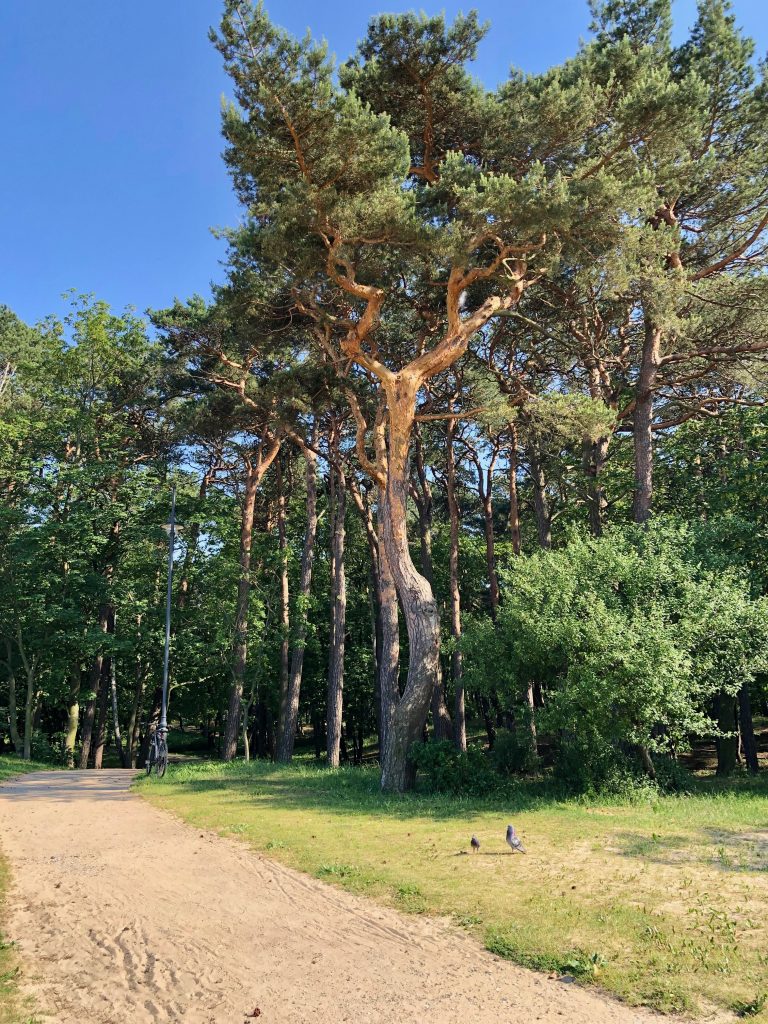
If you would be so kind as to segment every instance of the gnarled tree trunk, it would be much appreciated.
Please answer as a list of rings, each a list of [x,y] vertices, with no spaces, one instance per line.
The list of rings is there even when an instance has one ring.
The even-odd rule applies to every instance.
[[[382,755],[382,789],[393,791],[404,791],[412,786],[415,774],[409,755],[411,746],[420,739],[431,697],[437,678],[440,640],[439,612],[429,582],[415,568],[410,553],[407,534],[408,451],[419,379],[401,372],[388,395],[389,421],[386,481],[382,513],[383,533],[390,566],[405,617],[409,640],[409,663],[406,687],[395,708]]]

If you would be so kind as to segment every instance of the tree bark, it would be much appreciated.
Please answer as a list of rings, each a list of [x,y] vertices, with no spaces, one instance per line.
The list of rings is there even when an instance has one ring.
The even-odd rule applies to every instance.
[[[327,699],[327,756],[329,767],[339,767],[342,726],[346,616],[346,581],[344,557],[345,535],[345,482],[343,472],[332,467],[330,474],[331,523],[332,527],[332,620]]]
[[[716,697],[716,706],[717,722],[719,730],[727,735],[719,736],[716,743],[717,751],[717,775],[726,776],[732,774],[736,767],[738,747],[738,739],[736,728],[735,698],[722,690]]]
[[[508,469],[509,501],[509,511],[508,524],[514,555],[521,555],[521,544],[519,502],[517,484],[518,462],[518,441],[516,428],[513,424],[510,428],[510,443],[508,453],[509,464]]]
[[[550,549],[552,545],[551,528],[551,512],[546,493],[546,479],[541,459],[541,454],[537,444],[532,443],[529,447],[529,456],[530,472],[533,488],[534,508],[537,526],[538,539],[541,548]]]
[[[399,658],[400,648],[399,625],[399,608],[395,584],[384,540],[383,514],[384,494],[379,492],[379,519],[378,570],[377,577],[380,631],[381,639],[378,664],[379,714],[379,731],[380,763],[384,761],[384,751],[388,749],[390,732],[399,699]]]
[[[277,469],[277,512],[278,540],[280,556],[280,621],[282,638],[280,652],[280,710],[278,732],[278,760],[282,759],[280,751],[289,747],[292,755],[297,720],[292,734],[288,735],[288,719],[290,715],[288,700],[289,677],[290,629],[290,601],[288,567],[288,557],[286,521],[286,497],[284,487],[283,464],[280,458]]]
[[[79,662],[71,669],[70,685],[67,703],[67,722],[64,745],[65,764],[68,769],[73,769],[75,765],[74,752],[79,721],[79,696],[82,679],[82,671]]]
[[[606,464],[609,445],[609,439],[606,435],[594,441],[589,437],[585,438],[583,444],[584,456],[583,463],[586,480],[586,495],[588,504],[590,532],[595,537],[599,537],[603,534],[607,504],[606,492],[602,480],[602,474]]]
[[[82,770],[87,768],[89,759],[97,706],[99,700],[103,658],[103,652],[99,651],[93,658],[89,675],[89,690],[92,695],[89,699],[82,727],[79,767]],[[99,629],[106,634],[108,625],[108,605],[102,604],[99,610]]]
[[[415,460],[419,484],[416,501],[419,518],[420,556],[422,573],[434,591],[434,580],[432,550],[432,518],[433,502],[431,489],[424,459],[421,433],[417,426],[415,433]],[[434,738],[438,741],[449,740],[453,737],[453,724],[447,706],[442,668],[438,659],[438,672],[436,684],[431,699]]]
[[[139,734],[145,682],[145,675],[140,653],[141,639],[141,615],[137,615],[137,622],[136,684],[133,702],[127,732],[128,750],[127,755],[128,767],[136,768],[136,754]]]
[[[94,755],[94,769],[101,769],[103,765],[103,758],[106,741],[108,722],[108,707],[110,695],[110,681],[112,660],[112,656],[107,656],[102,663],[101,677],[99,687],[98,718],[95,732]]]
[[[652,507],[653,483],[653,421],[654,407],[653,398],[661,357],[661,330],[646,319],[644,342],[640,370],[637,383],[635,405],[633,417],[634,465],[634,492],[633,515],[635,523],[643,524],[650,518]]]
[[[413,785],[415,773],[409,754],[411,747],[420,737],[437,677],[440,639],[439,612],[429,583],[415,568],[410,553],[407,534],[408,455],[410,434],[413,425],[419,378],[401,373],[387,397],[389,421],[386,483],[384,491],[383,516],[383,532],[388,559],[405,617],[409,640],[409,662],[406,686],[394,712],[382,756],[382,789],[389,791],[404,791]]]
[[[743,754],[748,771],[753,774],[757,774],[759,770],[758,754],[753,721],[749,689],[749,684],[745,680],[738,693],[739,724]]]
[[[12,650],[10,641],[6,640],[7,660],[9,691],[9,701],[8,705],[9,713],[9,728],[11,740],[17,755],[21,755],[23,751],[23,742],[18,730],[18,716],[16,703],[17,699],[16,690],[16,680],[12,665]]]
[[[279,441],[268,436],[259,448],[255,459],[250,455],[246,460],[245,491],[241,519],[239,562],[239,573],[236,606],[233,657],[233,680],[229,694],[225,733],[222,748],[222,760],[229,761],[236,756],[242,699],[247,662],[249,604],[251,584],[250,570],[256,495],[260,483],[279,450]]]
[[[311,592],[311,584],[318,523],[317,510],[317,457],[312,450],[306,449],[304,453],[306,462],[307,519],[301,562],[299,593],[296,614],[297,620],[285,704],[281,715],[282,725],[277,752],[277,761],[288,762],[292,757],[297,726],[304,655],[308,622],[308,604]],[[284,598],[287,591],[287,576],[284,576],[286,588],[282,592]],[[316,440],[316,431],[313,431],[312,442]]]
[[[112,702],[113,722],[113,727],[115,744],[120,762],[122,768],[128,768],[128,764],[122,740],[119,719],[116,678],[116,660],[114,656],[111,658],[110,673],[110,689]]]
[[[251,584],[250,575],[255,508],[258,483],[258,465],[249,459],[246,464],[245,488],[241,519],[239,554],[239,571],[234,636],[233,681],[230,690],[222,755],[224,761],[229,761],[236,757],[243,690],[247,664],[249,607]]]
[[[456,492],[456,472],[454,442],[456,420],[449,419],[447,431],[446,473],[446,491],[449,510],[450,527],[449,574],[450,609],[450,631],[454,646],[451,656],[452,679],[454,688],[454,743],[458,750],[466,752],[466,724],[462,653],[458,646],[461,638],[461,610],[459,580],[459,544],[460,512]]]

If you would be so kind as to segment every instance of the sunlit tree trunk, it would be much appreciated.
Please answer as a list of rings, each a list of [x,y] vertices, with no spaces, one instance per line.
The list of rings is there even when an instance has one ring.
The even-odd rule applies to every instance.
[[[446,491],[449,511],[450,527],[449,572],[450,610],[450,631],[454,646],[451,657],[452,680],[454,688],[454,742],[458,750],[465,751],[467,747],[465,702],[462,653],[458,645],[461,638],[461,609],[459,579],[459,545],[460,513],[456,490],[456,471],[454,443],[456,421],[452,419],[448,420],[446,459]]]
[[[235,620],[233,659],[233,680],[229,695],[225,731],[222,747],[222,757],[227,762],[236,756],[243,691],[247,664],[248,640],[248,617],[251,582],[250,574],[254,516],[257,490],[265,474],[279,452],[279,441],[267,435],[258,450],[256,458],[248,457],[246,461],[245,491],[241,516],[239,571]]]
[[[282,725],[278,742],[277,761],[288,762],[292,757],[296,733],[308,620],[308,604],[310,599],[312,575],[318,523],[317,510],[317,456],[311,448],[305,448],[304,453],[306,465],[307,518],[301,563],[299,590],[296,612],[296,626],[286,695],[281,717]],[[281,592],[284,598],[287,590],[281,577]],[[311,441],[312,449],[316,440],[316,430],[313,430]],[[287,585],[287,576],[283,579]]]
[[[337,768],[339,764],[342,727],[346,613],[346,580],[344,556],[345,538],[345,482],[343,472],[332,467],[330,475],[330,490],[332,545],[331,583],[332,587],[332,618],[327,697],[327,756],[329,765]]]
[[[654,407],[653,398],[661,357],[661,330],[646,319],[644,342],[640,370],[637,383],[633,422],[634,458],[634,493],[633,514],[635,523],[642,524],[649,519],[652,509],[653,481],[653,421]]]

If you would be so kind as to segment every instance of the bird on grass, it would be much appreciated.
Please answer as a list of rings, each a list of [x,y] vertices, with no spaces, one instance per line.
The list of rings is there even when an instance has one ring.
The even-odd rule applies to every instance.
[[[480,848],[480,842],[478,838],[474,835],[472,835],[471,840],[471,846],[473,853],[479,852]]]
[[[511,824],[508,824],[506,832],[506,841],[513,853],[518,852],[523,854],[527,853],[520,839],[517,835],[514,828]]]

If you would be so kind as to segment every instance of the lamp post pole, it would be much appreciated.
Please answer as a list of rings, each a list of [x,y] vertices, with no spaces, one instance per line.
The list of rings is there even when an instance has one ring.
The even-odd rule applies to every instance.
[[[173,562],[176,526],[175,519],[176,497],[176,483],[172,486],[171,509],[169,527],[169,548],[167,582],[164,659],[163,668],[161,716],[159,726],[159,730],[164,733],[168,732],[167,717],[167,702],[168,690],[171,613],[173,566]]]

